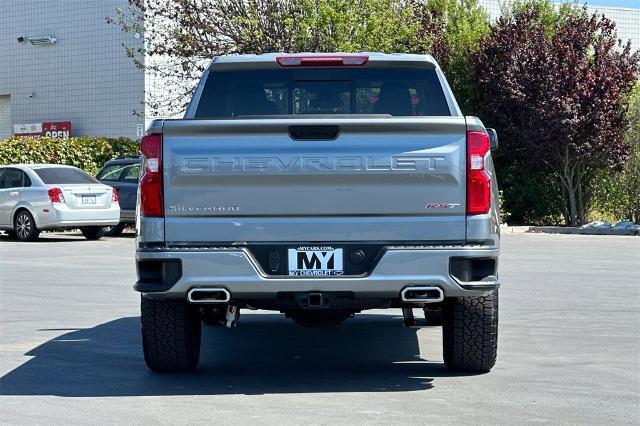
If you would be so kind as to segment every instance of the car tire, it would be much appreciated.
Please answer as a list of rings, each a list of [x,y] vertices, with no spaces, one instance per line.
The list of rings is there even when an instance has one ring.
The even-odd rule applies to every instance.
[[[495,365],[497,354],[498,324],[498,291],[497,289],[487,296],[481,297],[462,297],[446,299],[443,308],[443,355],[445,364],[447,368],[454,371],[475,372],[488,372]]]
[[[105,227],[83,227],[85,228],[81,228],[82,235],[88,240],[97,240],[101,238],[105,235]]]
[[[119,223],[118,225],[105,227],[105,231],[103,235],[111,237],[116,237],[121,235],[125,227],[125,223]]]
[[[197,308],[182,300],[168,299],[152,299],[142,296],[141,301],[141,314],[142,338],[144,357],[147,366],[154,372],[186,372],[194,370],[197,366],[199,361],[201,342],[201,321]]]
[[[14,221],[14,232],[17,239],[21,241],[33,241],[37,239],[40,232],[36,226],[34,219],[30,212],[24,209],[17,212]]]

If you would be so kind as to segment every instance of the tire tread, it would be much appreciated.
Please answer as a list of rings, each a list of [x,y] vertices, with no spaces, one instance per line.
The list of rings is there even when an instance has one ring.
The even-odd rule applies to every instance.
[[[482,297],[466,297],[452,298],[446,301],[444,309],[443,338],[443,353],[446,366],[450,369],[456,371],[479,372],[488,372],[495,364],[497,356],[498,324],[498,289],[489,295]]]
[[[158,372],[186,372],[195,369],[199,361],[201,341],[201,322],[196,310],[185,301],[169,299],[165,300],[154,300],[142,296],[141,303],[141,320],[144,358],[147,365],[151,370]]]

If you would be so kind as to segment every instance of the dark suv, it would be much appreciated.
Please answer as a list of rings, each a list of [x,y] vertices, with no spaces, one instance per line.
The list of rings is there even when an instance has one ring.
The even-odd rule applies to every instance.
[[[107,228],[106,236],[115,236],[120,235],[126,225],[133,225],[135,222],[135,211],[136,207],[138,183],[140,174],[141,160],[140,156],[127,156],[108,161],[98,173],[96,177],[99,181],[116,189],[118,196],[121,210],[120,217],[120,224]]]

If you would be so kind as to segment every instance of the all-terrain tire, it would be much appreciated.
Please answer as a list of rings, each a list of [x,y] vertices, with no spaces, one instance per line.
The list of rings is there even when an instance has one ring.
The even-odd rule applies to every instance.
[[[101,238],[105,235],[105,227],[97,227],[93,226],[91,227],[85,227],[81,228],[81,231],[84,237],[88,240],[97,240]]]
[[[169,299],[165,300],[155,300],[141,296],[141,317],[144,358],[147,365],[154,372],[186,372],[194,370],[198,364],[200,355],[201,339],[201,321],[197,309],[185,301]]]
[[[443,355],[445,364],[450,370],[470,372],[488,372],[495,365],[497,354],[498,324],[498,290],[494,290],[490,295],[482,297],[462,297],[446,299],[443,308]]]

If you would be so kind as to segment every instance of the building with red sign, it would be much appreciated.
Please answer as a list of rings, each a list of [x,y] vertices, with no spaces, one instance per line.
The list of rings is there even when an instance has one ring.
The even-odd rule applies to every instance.
[[[106,23],[105,17],[114,15],[116,8],[127,8],[128,0],[66,0],[58,3],[45,0],[3,0],[0,21],[0,113],[0,140],[22,131],[29,133],[35,125],[34,133],[57,137],[79,136],[83,135],[138,138],[144,126],[144,71],[136,67],[126,53],[123,44],[134,46],[142,44],[142,37],[120,31],[118,26]]]

